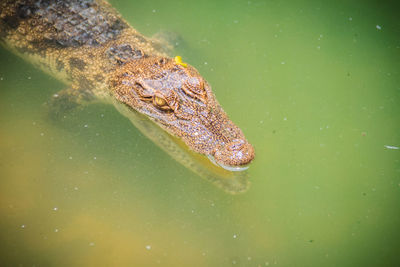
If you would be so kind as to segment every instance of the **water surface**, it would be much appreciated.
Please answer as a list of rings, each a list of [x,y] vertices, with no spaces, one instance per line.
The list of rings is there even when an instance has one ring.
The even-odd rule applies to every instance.
[[[77,110],[58,121],[49,119],[44,102],[65,86],[5,50],[0,50],[0,258],[2,266],[312,266],[400,266],[400,149],[400,77],[400,25],[395,3],[370,1],[364,3],[301,1],[294,3],[275,1],[114,1],[113,4],[134,27],[149,37],[159,31],[172,31],[180,36],[176,53],[199,70],[211,84],[220,102],[233,121],[241,127],[256,150],[256,158],[250,169],[251,187],[245,194],[232,196],[199,177],[172,159],[144,136],[111,106],[96,104]]]

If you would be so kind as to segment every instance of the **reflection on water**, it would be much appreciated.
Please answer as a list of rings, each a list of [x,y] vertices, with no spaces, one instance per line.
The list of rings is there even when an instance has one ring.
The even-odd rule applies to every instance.
[[[139,30],[149,36],[160,30],[176,31],[184,41],[176,52],[201,72],[212,85],[219,101],[232,120],[240,126],[258,153],[248,172],[251,187],[243,194],[227,194],[176,161],[146,137],[112,106],[94,105],[75,111],[56,123],[48,119],[44,105],[51,95],[64,88],[62,84],[5,51],[0,49],[0,259],[2,266],[187,266],[398,266],[400,212],[398,205],[400,198],[400,150],[391,148],[400,146],[399,100],[400,28],[395,6],[371,1],[361,5],[345,1],[325,4],[315,1],[292,3],[257,1],[213,1],[186,3],[166,1],[134,3],[127,1],[113,1],[113,5]],[[247,183],[239,183],[232,188],[248,188]]]

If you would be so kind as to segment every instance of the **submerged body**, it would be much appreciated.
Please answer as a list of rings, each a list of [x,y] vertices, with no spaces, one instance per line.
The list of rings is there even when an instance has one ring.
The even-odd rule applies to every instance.
[[[112,103],[142,131],[165,150],[188,167],[203,175],[211,177],[215,172],[222,173],[224,177],[244,178],[244,175],[234,175],[221,170],[204,171],[205,167],[195,167],[196,162],[203,162],[191,150],[209,157],[217,164],[230,171],[237,170],[244,170],[254,157],[254,149],[248,142],[239,128],[230,120],[217,101],[207,81],[192,67],[181,61],[179,57],[175,58],[168,57],[161,44],[143,36],[132,27],[105,1],[84,0],[62,1],[18,0],[0,0],[0,42],[6,47],[71,86],[55,95],[52,102],[56,104],[67,100],[78,104],[96,99]],[[161,128],[170,134],[156,130]],[[143,115],[149,120],[143,121]]]

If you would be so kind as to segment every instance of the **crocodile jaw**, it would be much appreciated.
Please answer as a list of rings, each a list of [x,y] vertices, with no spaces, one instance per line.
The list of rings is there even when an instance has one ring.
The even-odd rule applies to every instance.
[[[215,157],[211,155],[207,155],[207,156],[211,162],[217,166],[219,166],[226,170],[231,171],[244,171],[248,169],[249,167],[248,165],[242,166],[233,166],[225,165],[221,163],[216,162]]]

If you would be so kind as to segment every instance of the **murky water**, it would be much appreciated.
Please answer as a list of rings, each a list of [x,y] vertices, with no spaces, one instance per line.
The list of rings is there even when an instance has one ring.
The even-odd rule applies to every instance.
[[[97,104],[80,109],[57,122],[48,117],[44,103],[64,85],[4,50],[0,50],[0,260],[2,266],[331,266],[400,266],[400,106],[400,24],[395,4],[372,1],[361,5],[344,1],[321,4],[318,0],[292,3],[273,1],[199,1],[191,3],[176,1],[140,1],[134,3],[127,1],[111,1],[130,23],[148,37],[162,29],[178,33],[181,37],[177,53],[198,69],[212,85],[219,101],[230,116],[243,130],[256,149],[257,156],[249,171],[252,184],[248,193],[232,196],[215,187],[176,162],[145,137],[111,106]]]

